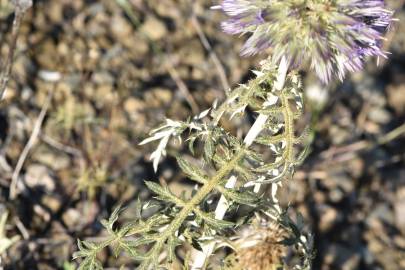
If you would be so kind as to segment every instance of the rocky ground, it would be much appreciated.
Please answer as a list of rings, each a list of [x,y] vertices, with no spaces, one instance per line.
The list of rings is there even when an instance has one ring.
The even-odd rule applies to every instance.
[[[165,181],[174,189],[182,189],[181,175],[169,153],[180,150],[183,146],[173,145],[156,175],[148,158],[153,146],[137,146],[150,130],[160,124],[166,117],[181,120],[210,106],[214,100],[224,98],[224,90],[248,79],[258,59],[238,57],[243,40],[222,34],[218,26],[222,17],[221,13],[208,9],[215,2],[199,0],[38,0],[25,17],[21,28],[12,75],[4,101],[0,105],[0,209],[9,214],[4,227],[0,221],[0,241],[12,238],[13,244],[1,256],[5,269],[75,269],[70,256],[76,249],[76,239],[104,237],[99,221],[108,216],[115,205],[123,203],[129,206],[122,219],[130,219],[132,202],[138,197],[146,198],[150,195],[142,183],[146,178]],[[392,55],[377,66],[371,61],[365,71],[354,75],[344,83],[324,90],[310,75],[305,78],[306,92],[312,105],[308,107],[308,115],[313,114],[316,134],[311,155],[285,188],[285,199],[304,214],[309,229],[314,232],[317,252],[313,269],[381,269],[394,270],[405,269],[405,147],[404,128],[398,129],[405,121],[405,12],[403,1],[393,0],[389,4],[397,10],[396,17],[400,19],[391,30],[386,45]],[[0,0],[0,52],[3,58],[7,55],[13,16],[7,0]],[[38,136],[26,156],[22,156],[23,150],[36,127],[40,127]],[[16,199],[9,200],[11,179],[18,179]],[[107,267],[117,267],[107,250],[102,258]],[[249,123],[229,123],[234,130]],[[15,170],[19,163],[23,164],[20,170]],[[41,110],[45,116],[41,123]]]

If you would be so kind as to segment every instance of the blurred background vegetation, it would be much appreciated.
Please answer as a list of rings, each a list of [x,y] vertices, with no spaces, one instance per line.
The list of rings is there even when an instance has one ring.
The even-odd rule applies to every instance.
[[[156,175],[148,158],[153,146],[137,146],[150,130],[164,121],[165,117],[182,120],[207,108],[217,99],[222,101],[228,88],[248,80],[259,58],[240,58],[238,53],[243,41],[223,34],[218,26],[223,15],[210,9],[214,1],[190,0],[37,0],[25,16],[21,26],[13,70],[4,99],[0,104],[0,265],[7,269],[76,269],[70,255],[76,250],[76,239],[102,239],[104,234],[100,220],[109,216],[114,207],[120,203],[128,206],[122,217],[123,221],[133,218],[136,198],[147,199],[151,196],[143,184],[143,180],[154,180],[166,183],[176,192],[193,187],[184,178],[170,154],[187,146],[172,144]],[[310,156],[292,180],[287,182],[282,200],[303,213],[310,230],[314,232],[317,252],[313,269],[386,269],[391,270],[405,269],[405,150],[404,126],[405,114],[405,10],[403,0],[390,0],[388,5],[395,10],[398,19],[387,37],[386,48],[393,54],[377,67],[374,60],[369,62],[364,72],[354,74],[351,78],[328,89],[324,88],[309,74],[304,74],[308,104],[306,122],[312,118],[315,138]],[[8,0],[0,0],[0,61],[8,55],[13,17],[13,8]],[[123,257],[116,261],[107,249],[101,258],[106,267],[114,268],[123,263],[133,268]],[[252,123],[235,121],[227,123],[227,128],[238,134]],[[17,197],[9,199],[11,179],[17,179]],[[21,155],[31,136],[32,143],[26,155]]]

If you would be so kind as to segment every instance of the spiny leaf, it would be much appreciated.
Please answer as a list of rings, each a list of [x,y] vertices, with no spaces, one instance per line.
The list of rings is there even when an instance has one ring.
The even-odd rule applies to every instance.
[[[306,142],[307,140],[311,140],[311,136],[313,135],[313,132],[309,126],[307,126],[301,133],[299,137],[295,139],[295,143],[298,144],[307,144]]]
[[[297,214],[297,218],[296,225],[297,227],[300,231],[303,230],[304,226],[304,219],[303,215],[299,212]]]
[[[278,134],[280,135],[270,136],[261,136],[256,139],[255,142],[261,144],[268,146],[270,146],[280,142],[284,140],[285,139],[285,135],[283,134]]]
[[[306,158],[310,153],[311,146],[308,144],[300,153],[296,158],[295,162],[293,163],[298,166],[302,164]]]
[[[249,168],[247,168],[243,166],[240,165],[235,167],[235,171],[238,172],[241,177],[246,181],[251,179],[255,176],[254,175]]]
[[[98,248],[99,246],[94,243],[87,241],[81,241],[81,244],[82,250],[94,250]]]
[[[88,253],[86,252],[81,251],[77,251],[73,253],[72,258],[74,260],[79,259],[77,258],[87,257],[88,255]]]
[[[177,157],[177,161],[179,166],[184,173],[191,179],[196,181],[199,183],[204,184],[207,180],[207,176],[203,173],[201,169],[195,166],[181,157]]]
[[[282,158],[277,161],[276,161],[272,163],[266,164],[257,168],[256,168],[253,170],[260,173],[264,173],[277,168],[281,165],[286,162],[284,155]]]
[[[122,251],[122,247],[121,246],[120,241],[117,241],[113,246],[113,254],[115,258],[119,258],[118,257]]]
[[[261,163],[265,162],[263,160],[262,154],[261,156],[258,152],[252,150],[246,149],[244,149],[245,155],[247,161],[252,161],[257,163]]]
[[[230,190],[225,189],[223,193],[226,198],[236,202],[240,204],[252,206],[256,206],[260,199],[254,194],[248,191],[240,192],[234,190],[228,189]]]
[[[83,258],[83,260],[80,264],[78,269],[81,270],[99,270],[103,269],[101,264],[97,259],[96,257],[97,253],[96,254],[97,247],[95,244],[88,242],[78,240],[78,243],[77,243],[79,250],[73,254],[73,259]]]
[[[133,221],[125,223],[119,230],[116,234],[122,237],[133,235],[133,234],[142,232],[148,229],[144,221],[138,220],[134,221]]]
[[[133,259],[137,261],[142,261],[146,259],[145,255],[138,253],[136,250],[132,249],[126,249],[126,253]]]
[[[134,209],[134,214],[136,219],[141,219],[142,217],[142,209],[143,205],[139,197],[138,196]]]
[[[164,215],[160,214],[156,214],[146,220],[145,223],[145,227],[153,228],[154,227],[159,227],[159,226],[164,224],[168,221],[168,217]]]
[[[286,246],[292,246],[296,244],[297,243],[297,239],[295,238],[285,238],[287,239],[282,239],[284,240],[280,241],[280,244],[282,244]]]
[[[154,234],[154,235],[147,236],[145,235],[140,237],[140,238],[133,240],[126,240],[124,241],[125,245],[131,248],[139,247],[140,246],[147,245],[156,241],[159,236],[159,235]]]
[[[109,223],[112,224],[113,224],[118,220],[119,214],[120,213],[122,208],[121,209],[121,205],[118,205],[115,209],[111,215],[109,219]]]
[[[169,187],[163,187],[160,185],[156,183],[149,181],[145,181],[146,186],[152,191],[158,195],[157,199],[159,199],[165,201],[167,200],[173,203],[177,204],[179,200],[168,188]]]
[[[291,222],[290,221],[289,225],[296,238],[299,238],[301,235],[300,229],[297,227],[295,223]]]
[[[175,251],[176,247],[180,245],[181,243],[178,239],[174,237],[170,237],[167,242],[167,250],[168,262],[171,263],[174,261],[176,254],[175,256]]]
[[[207,162],[209,162],[211,161],[213,156],[215,152],[215,148],[214,141],[210,138],[209,138],[205,141],[204,148],[204,157]]]
[[[145,256],[140,254],[136,249],[137,247],[149,244],[155,242],[155,239],[149,238],[139,238],[141,239],[132,240],[118,239],[114,244],[114,254],[117,258],[123,249],[126,253],[127,253],[134,259],[140,261],[145,259]]]
[[[242,165],[236,165],[234,169],[235,171],[239,173],[239,174],[243,179],[244,180],[249,180],[253,178],[253,174],[250,170],[252,169],[246,167]],[[215,155],[213,159],[216,164],[220,167],[224,166],[228,161],[222,157],[218,155]]]
[[[88,256],[90,257],[86,257],[80,264],[78,270],[103,270],[103,268],[101,262],[98,261],[95,256]]]
[[[163,243],[159,243],[161,244],[158,246],[155,245],[152,249],[148,251],[145,258],[142,262],[138,267],[137,269],[141,270],[158,269],[162,269],[159,258],[161,249],[161,246],[159,246]]]
[[[194,209],[194,211],[198,217],[202,219],[205,223],[213,229],[217,231],[220,231],[224,229],[229,228],[234,226],[234,223],[222,220],[218,220],[210,213],[206,213],[198,209]]]
[[[265,107],[267,108],[262,108],[257,112],[259,113],[271,116],[272,118],[272,116],[276,116],[280,114],[282,112],[281,108],[277,107]]]
[[[101,224],[106,228],[108,232],[112,234],[113,233],[113,227],[116,221],[118,220],[119,214],[121,211],[121,205],[120,205],[116,207],[113,212],[110,216],[108,220],[101,220]]]
[[[231,135],[232,134],[227,134],[226,139],[229,143],[231,145],[231,149],[227,149],[229,150],[233,150],[232,149],[237,151],[241,148],[243,144],[241,143],[240,139],[236,137]]]
[[[194,144],[197,138],[197,136],[192,136],[188,139],[189,143],[188,141],[188,146],[189,150],[192,154],[193,155],[195,154],[194,149]]]

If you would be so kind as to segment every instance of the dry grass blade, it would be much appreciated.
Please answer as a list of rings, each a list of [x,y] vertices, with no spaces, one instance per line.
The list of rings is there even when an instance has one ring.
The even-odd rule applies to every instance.
[[[198,19],[194,13],[191,18],[193,25],[196,30],[199,37],[203,46],[209,53],[209,55],[215,66],[218,73],[219,78],[223,87],[225,91],[229,91],[230,87],[226,74],[225,70],[219,59],[217,55],[210,44],[206,36],[203,31],[199,22]]]
[[[199,110],[200,112],[198,105],[191,94],[187,86],[181,78],[176,69],[175,69],[171,60],[168,56],[166,62],[165,66],[169,74],[172,78],[173,80],[176,84],[180,92],[182,93],[186,100],[189,104],[192,110],[193,114],[198,114]]]
[[[31,149],[35,144],[39,136],[43,122],[49,107],[53,92],[54,91],[50,91],[42,107],[38,117],[34,125],[33,130],[30,137],[21,154],[17,162],[17,164],[13,172],[10,186],[10,190],[9,199],[15,199],[17,195],[17,186],[20,172],[29,153]]]

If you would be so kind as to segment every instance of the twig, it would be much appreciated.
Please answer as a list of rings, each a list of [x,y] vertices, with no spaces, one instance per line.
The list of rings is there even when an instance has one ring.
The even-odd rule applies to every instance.
[[[222,85],[222,86],[226,92],[227,91],[231,88],[227,79],[226,73],[217,55],[210,44],[206,36],[203,31],[199,22],[198,19],[194,13],[191,18],[192,23],[195,28],[203,46],[209,53],[209,55],[215,66],[217,70],[218,75]]]
[[[402,124],[402,125],[398,127],[386,134],[381,137],[377,140],[377,144],[379,145],[383,145],[388,143],[405,134],[405,124]]]
[[[46,134],[42,133],[38,136],[40,136],[41,140],[50,146],[56,149],[71,155],[76,156],[81,156],[83,155],[81,151],[73,147],[66,145],[62,144]]]
[[[32,0],[13,0],[12,2],[15,7],[15,14],[13,22],[11,37],[11,41],[9,50],[8,55],[4,64],[2,67],[2,72],[0,76],[0,101],[3,100],[6,89],[7,84],[9,80],[13,62],[14,55],[16,47],[20,25],[25,13],[32,5]]]
[[[18,229],[21,233],[22,237],[23,235],[24,240],[28,240],[30,237],[29,233],[24,225],[21,221],[17,215],[15,218],[14,216],[14,221]]]
[[[328,163],[334,163],[338,162],[338,163],[346,161],[351,159],[354,157],[354,153],[373,148],[374,147],[386,144],[392,141],[405,134],[405,124],[398,127],[386,134],[385,134],[378,138],[376,142],[371,142],[364,140],[359,141],[351,144],[340,147],[334,147],[321,153],[320,154],[321,159],[328,160]]]
[[[174,67],[170,57],[167,57],[166,65],[166,68],[173,80],[176,84],[179,90],[184,96],[186,100],[189,104],[194,114],[198,114],[199,110],[198,105],[191,94],[187,86],[181,78],[177,71]]]
[[[54,91],[50,91],[45,102],[42,107],[39,115],[34,125],[34,127],[30,137],[21,154],[19,158],[16,166],[12,175],[9,198],[11,199],[15,199],[17,192],[17,186],[20,172],[27,157],[31,149],[36,142],[40,132],[44,118],[45,118],[47,111],[49,107],[53,92]]]

